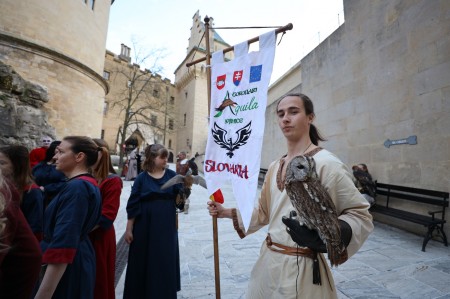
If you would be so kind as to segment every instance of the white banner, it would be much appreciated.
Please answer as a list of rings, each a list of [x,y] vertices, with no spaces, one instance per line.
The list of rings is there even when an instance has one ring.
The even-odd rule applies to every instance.
[[[256,197],[264,129],[268,87],[272,71],[275,51],[276,37],[275,30],[259,36],[259,51],[248,53],[248,43],[244,42],[235,46],[234,51],[235,56],[233,60],[224,63],[224,56],[222,51],[213,53],[211,63],[211,106],[207,145],[205,157],[204,170],[208,191],[211,195],[219,189],[226,180],[231,180],[234,193],[246,231],[249,225]]]

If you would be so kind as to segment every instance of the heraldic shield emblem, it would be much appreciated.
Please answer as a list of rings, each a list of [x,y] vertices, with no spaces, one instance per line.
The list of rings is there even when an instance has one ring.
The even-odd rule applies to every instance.
[[[243,72],[243,70],[238,70],[240,71],[235,71],[233,75],[233,82],[235,86],[239,86],[240,83],[242,78]]]
[[[216,86],[219,90],[223,89],[225,86],[226,74],[222,75],[217,77]]]

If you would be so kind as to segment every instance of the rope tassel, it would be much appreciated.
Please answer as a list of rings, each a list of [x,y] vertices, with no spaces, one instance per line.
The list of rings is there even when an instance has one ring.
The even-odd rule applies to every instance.
[[[320,270],[320,266],[317,252],[314,252],[313,265],[313,284],[317,285],[321,285],[321,279]]]

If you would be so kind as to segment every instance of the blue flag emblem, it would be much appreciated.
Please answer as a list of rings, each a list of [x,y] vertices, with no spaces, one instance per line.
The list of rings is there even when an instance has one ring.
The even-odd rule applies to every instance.
[[[263,65],[259,65],[255,66],[251,66],[250,69],[250,78],[249,83],[256,82],[260,81],[261,80],[262,66]]]

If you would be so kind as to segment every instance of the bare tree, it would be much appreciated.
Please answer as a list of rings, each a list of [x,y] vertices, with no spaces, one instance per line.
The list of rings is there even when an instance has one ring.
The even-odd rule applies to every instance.
[[[125,145],[126,141],[136,130],[142,133],[147,138],[153,138],[153,142],[158,142],[165,143],[169,128],[173,134],[175,117],[174,104],[174,87],[168,79],[162,79],[158,72],[162,71],[162,67],[159,63],[164,54],[165,49],[154,49],[147,52],[142,50],[134,40],[133,42],[133,49],[134,55],[133,60],[130,56],[130,48],[126,47],[119,57],[123,59],[128,59],[128,63],[120,63],[112,70],[111,77],[112,81],[111,94],[109,98],[109,103],[114,111],[118,112],[118,117],[121,121],[121,125],[118,130],[117,135],[117,142],[120,148],[119,161],[120,165],[123,165],[123,158],[125,154]],[[141,69],[141,65],[146,66],[146,69]]]

